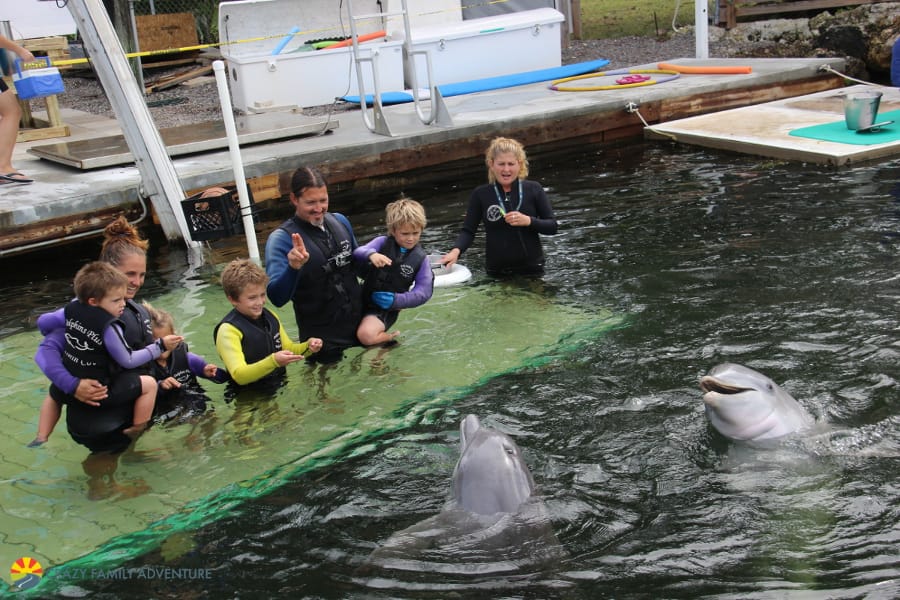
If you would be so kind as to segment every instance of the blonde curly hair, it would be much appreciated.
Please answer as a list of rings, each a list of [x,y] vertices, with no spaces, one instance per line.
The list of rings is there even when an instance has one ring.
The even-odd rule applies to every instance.
[[[495,183],[495,177],[491,168],[492,163],[500,154],[509,153],[513,153],[520,164],[520,169],[518,175],[518,179],[522,180],[527,178],[529,170],[529,165],[526,153],[522,144],[514,139],[501,137],[497,137],[492,140],[485,154],[485,161],[488,168],[488,175],[489,183]]]

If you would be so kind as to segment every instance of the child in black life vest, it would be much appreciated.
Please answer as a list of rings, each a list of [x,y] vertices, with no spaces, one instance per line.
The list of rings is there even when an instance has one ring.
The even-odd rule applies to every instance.
[[[356,333],[361,345],[368,346],[394,343],[400,331],[387,332],[396,321],[400,310],[420,306],[430,299],[433,293],[434,276],[426,254],[418,242],[427,222],[424,209],[420,202],[407,198],[403,198],[386,205],[386,223],[388,234],[380,236],[353,251],[354,260],[365,264],[363,292],[363,317]]]
[[[157,382],[156,405],[154,411],[154,422],[164,422],[178,418],[182,421],[202,413],[206,410],[209,399],[196,377],[202,377],[216,383],[225,383],[229,378],[227,371],[207,362],[204,358],[190,351],[185,342],[173,349],[165,351],[151,363],[151,372]],[[175,334],[174,321],[170,313],[144,302],[143,304],[150,316],[153,338],[158,339]]]
[[[180,336],[166,335],[144,348],[132,350],[126,343],[120,318],[125,308],[125,298],[128,278],[108,263],[97,261],[83,266],[75,276],[74,285],[76,298],[63,308],[40,316],[37,325],[43,333],[64,327],[66,344],[63,353],[63,364],[74,377],[95,379],[107,385],[110,395],[96,407],[83,404],[72,396],[51,385],[50,394],[54,401],[42,404],[38,437],[30,445],[35,446],[46,441],[60,416],[62,403],[67,405],[67,426],[72,439],[95,452],[119,453],[125,450],[131,441],[146,429],[152,416],[158,386],[152,377],[141,374],[138,368],[179,345],[184,340]]]
[[[276,314],[265,307],[268,277],[262,267],[247,259],[235,259],[226,266],[221,275],[223,289],[233,308],[215,328],[213,333],[217,350],[234,384],[244,386],[258,382],[270,382],[283,378],[287,364],[303,361],[322,348],[322,339],[312,337],[304,342],[292,342]]]

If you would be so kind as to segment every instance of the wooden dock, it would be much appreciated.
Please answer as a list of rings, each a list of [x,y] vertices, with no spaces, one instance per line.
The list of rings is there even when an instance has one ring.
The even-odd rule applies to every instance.
[[[266,195],[273,198],[287,194],[290,174],[300,165],[316,165],[324,171],[335,196],[345,187],[381,189],[405,176],[427,177],[432,173],[447,176],[439,167],[480,158],[490,138],[501,134],[522,140],[532,155],[590,144],[602,144],[642,138],[645,122],[653,124],[843,88],[843,78],[822,70],[823,64],[840,71],[844,66],[842,59],[697,59],[661,57],[659,61],[687,65],[748,65],[753,73],[741,75],[686,75],[659,85],[586,92],[558,92],[541,83],[447,98],[446,103],[453,122],[449,127],[425,126],[419,121],[412,103],[385,107],[385,116],[394,135],[377,135],[366,128],[358,111],[339,112],[339,127],[323,129],[324,134],[265,141],[241,147],[246,177],[252,181],[278,182]],[[138,170],[132,164],[83,172],[39,158],[28,149],[45,141],[17,145],[13,163],[36,180],[34,184],[0,186],[0,259],[97,233],[117,213],[139,218],[143,211]],[[174,165],[186,192],[233,181],[232,167],[227,150],[216,150],[174,158]],[[73,132],[68,141],[121,134],[114,122],[85,117],[83,113],[64,115]],[[656,68],[654,63],[633,68]]]

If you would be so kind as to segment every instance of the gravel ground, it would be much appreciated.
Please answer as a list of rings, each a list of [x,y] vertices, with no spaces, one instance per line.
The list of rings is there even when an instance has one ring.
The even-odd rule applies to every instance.
[[[629,37],[613,39],[573,40],[562,52],[563,65],[601,58],[610,59],[609,69],[629,67],[695,55],[693,28],[686,28],[664,40],[651,37]],[[213,77],[193,81],[191,85],[183,85],[147,95],[147,103],[158,126],[163,128],[221,119],[217,87]],[[59,97],[60,106],[114,118],[114,114],[104,92],[97,79],[91,74],[78,75],[71,73],[65,77],[66,92]],[[751,49],[736,47],[732,43],[710,42],[709,55],[719,57],[752,55]],[[303,113],[313,116],[323,115],[330,111],[341,112],[357,109],[356,105],[339,102],[333,105],[305,108]],[[196,68],[197,64],[173,69],[147,69],[144,82],[150,84],[164,76]]]

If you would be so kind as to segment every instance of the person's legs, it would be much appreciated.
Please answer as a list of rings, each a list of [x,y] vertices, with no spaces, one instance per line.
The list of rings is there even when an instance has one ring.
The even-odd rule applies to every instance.
[[[12,156],[18,133],[21,111],[16,95],[10,90],[0,93],[0,175],[16,172],[12,164]]]
[[[46,442],[53,431],[61,416],[62,409],[61,405],[57,402],[48,394],[44,400],[40,410],[37,437],[27,446],[31,447],[36,447],[41,445]]]
[[[126,483],[121,483],[116,480],[115,476],[121,452],[92,452],[82,463],[83,470],[88,478],[88,490],[87,495],[90,500],[99,500],[112,497],[131,498],[147,493],[151,488],[141,479]]]
[[[371,346],[383,344],[394,341],[394,338],[400,333],[396,331],[388,333],[385,329],[385,325],[377,315],[365,315],[362,320],[357,331],[357,336],[361,344],[365,346]]]
[[[132,438],[138,437],[147,427],[152,416],[155,404],[157,389],[157,384],[154,378],[143,374],[140,378],[141,384],[141,392],[134,404],[134,416],[132,426],[125,429],[123,433]]]

